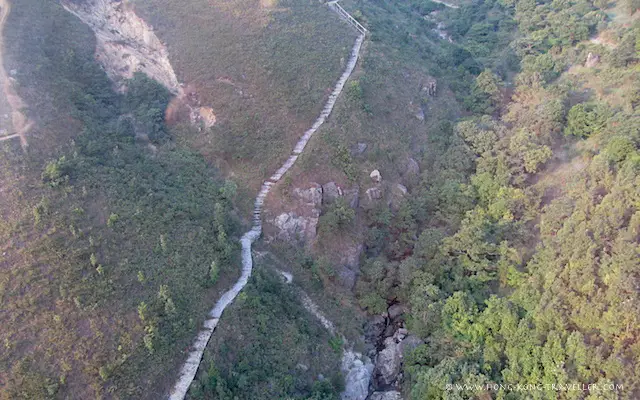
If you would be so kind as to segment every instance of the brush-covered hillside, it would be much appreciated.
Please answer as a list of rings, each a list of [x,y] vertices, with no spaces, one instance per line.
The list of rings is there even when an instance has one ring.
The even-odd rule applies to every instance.
[[[637,0],[485,0],[438,1],[342,0],[339,4],[367,29],[357,63],[333,109],[288,173],[274,186],[265,201],[263,236],[253,245],[253,275],[218,323],[186,398],[226,400],[637,399],[640,395],[640,6]],[[358,32],[324,2],[313,0],[0,0],[0,78],[3,94],[0,105],[0,399],[167,399],[208,311],[241,274],[240,236],[250,228],[251,210],[260,185],[282,165],[303,133],[312,126],[348,63]]]

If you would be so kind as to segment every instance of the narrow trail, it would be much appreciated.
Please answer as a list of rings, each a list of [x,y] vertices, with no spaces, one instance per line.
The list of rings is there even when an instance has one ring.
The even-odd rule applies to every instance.
[[[8,0],[0,0],[0,85],[2,85],[3,93],[11,109],[12,123],[12,128],[16,133],[0,137],[0,142],[14,138],[19,138],[23,149],[27,148],[28,144],[26,135],[34,124],[21,111],[26,105],[14,90],[11,79],[4,68],[4,30],[6,21],[11,11],[11,5]]]
[[[310,129],[306,131],[297,143],[290,156],[285,162],[268,180],[264,182],[255,200],[252,228],[241,237],[242,252],[242,272],[239,279],[230,290],[224,293],[209,313],[209,317],[205,322],[194,343],[188,357],[181,370],[178,379],[169,396],[169,400],[183,400],[198,370],[206,346],[227,306],[229,306],[245,286],[252,272],[253,263],[252,256],[252,243],[260,237],[262,230],[262,221],[261,217],[264,200],[271,189],[295,163],[299,156],[304,150],[309,140],[317,130],[326,120],[333,108],[338,97],[356,65],[361,47],[365,37],[366,29],[356,21],[336,3],[332,2],[328,6],[358,30],[359,35],[355,42],[345,69],[335,86],[321,113]]]
[[[441,4],[447,7],[454,9],[458,9],[459,7],[459,6],[448,3],[441,0],[429,0],[435,3]]]

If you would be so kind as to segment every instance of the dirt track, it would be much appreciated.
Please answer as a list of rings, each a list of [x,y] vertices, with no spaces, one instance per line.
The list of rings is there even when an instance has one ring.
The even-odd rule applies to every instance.
[[[28,144],[26,135],[33,125],[33,124],[21,111],[26,105],[23,101],[17,94],[13,88],[11,79],[4,68],[4,60],[3,56],[4,50],[4,31],[5,23],[11,11],[11,5],[8,0],[0,0],[0,83],[2,86],[4,95],[11,109],[12,125],[14,133],[6,136],[0,137],[0,141],[8,140],[19,136],[22,147],[26,148]]]

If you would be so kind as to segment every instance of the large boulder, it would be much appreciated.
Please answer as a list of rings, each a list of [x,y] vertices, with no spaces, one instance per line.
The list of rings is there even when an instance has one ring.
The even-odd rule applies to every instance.
[[[388,312],[389,318],[393,320],[405,313],[406,309],[403,305],[399,304],[394,304],[388,308]]]
[[[365,400],[369,394],[368,390],[371,377],[374,368],[371,362],[368,358],[349,350],[345,350],[342,361],[342,371],[345,377],[345,389],[341,396],[341,400]]]
[[[402,397],[400,392],[396,391],[389,391],[385,392],[373,392],[369,398],[369,400],[402,400]]]
[[[415,176],[419,175],[420,171],[420,168],[418,163],[415,159],[411,158],[410,157],[407,161],[405,166],[403,175],[406,176]]]
[[[399,350],[403,357],[407,356],[414,350],[419,346],[424,344],[424,341],[418,337],[410,334],[403,339],[399,344]]]
[[[375,315],[366,322],[364,326],[364,331],[365,341],[369,343],[373,343],[377,346],[378,342],[385,331],[387,325],[387,321],[385,317],[381,315]]]
[[[314,183],[312,187],[306,189],[298,188],[294,188],[294,194],[303,204],[315,207],[320,207],[322,203],[322,187],[319,185]]]
[[[585,63],[585,67],[590,68],[592,68],[596,66],[600,61],[600,55],[589,52]]]
[[[322,186],[322,200],[323,204],[329,204],[333,202],[339,198],[343,196],[343,192],[341,188],[334,182],[329,182]]]
[[[351,154],[354,155],[359,155],[363,154],[366,150],[368,146],[366,143],[357,143],[352,147],[351,152]]]
[[[350,207],[354,209],[356,209],[359,205],[359,188],[357,185],[348,190],[344,190],[344,196],[345,200]]]
[[[377,354],[374,372],[379,386],[388,386],[393,384],[396,380],[400,371],[401,359],[401,353],[399,347],[394,338],[391,337],[384,340],[384,348]]]
[[[379,170],[375,169],[370,173],[370,177],[374,183],[380,183],[382,179],[382,178],[381,174]]]
[[[284,213],[279,215],[274,219],[273,223],[279,231],[278,238],[288,241],[299,241],[310,242],[314,240],[317,234],[317,226],[319,218],[319,210],[310,216],[299,216],[294,212]]]
[[[381,186],[375,186],[365,190],[364,196],[362,198],[360,202],[360,206],[365,209],[369,209],[374,208],[376,204],[379,200],[383,198],[383,192]]]

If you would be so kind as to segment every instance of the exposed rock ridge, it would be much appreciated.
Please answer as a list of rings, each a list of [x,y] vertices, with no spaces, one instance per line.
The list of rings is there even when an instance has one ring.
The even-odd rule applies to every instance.
[[[109,0],[89,0],[85,2],[62,0],[63,7],[76,16],[93,30],[96,36],[96,58],[103,67],[110,79],[117,83],[121,82],[123,78],[131,78],[135,72],[142,72],[164,85],[173,93],[179,96],[183,95],[182,90],[168,56],[168,50],[155,34],[152,27],[135,14],[131,5],[127,1]]]

